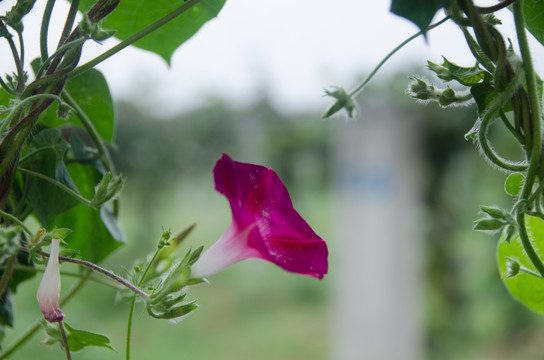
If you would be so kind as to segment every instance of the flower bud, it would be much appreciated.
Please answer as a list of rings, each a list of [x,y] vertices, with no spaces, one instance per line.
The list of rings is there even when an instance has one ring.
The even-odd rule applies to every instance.
[[[515,260],[511,258],[507,258],[506,265],[506,269],[505,274],[506,278],[511,278],[515,276],[519,273],[521,267],[519,263]]]
[[[45,319],[50,322],[58,322],[63,320],[64,314],[59,307],[58,303],[59,301],[61,285],[60,278],[59,260],[58,257],[59,255],[60,239],[52,239],[51,244],[51,248],[48,262],[37,292],[37,299]]]

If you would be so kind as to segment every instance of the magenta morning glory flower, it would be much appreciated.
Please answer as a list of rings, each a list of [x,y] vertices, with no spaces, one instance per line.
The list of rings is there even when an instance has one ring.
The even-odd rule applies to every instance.
[[[233,161],[228,155],[223,154],[214,167],[215,189],[228,199],[232,213],[232,223],[215,244],[210,247],[192,267],[190,275],[194,278],[206,277],[218,272],[235,263],[248,258],[258,258],[271,262],[288,271],[311,276],[320,279],[327,273],[328,265],[327,261],[328,251],[325,241],[319,237],[293,207],[288,191],[277,175],[272,169],[257,165]]]
[[[58,303],[59,301],[61,285],[60,278],[59,260],[58,257],[59,255],[60,239],[52,239],[51,244],[51,248],[49,258],[41,281],[37,293],[37,299],[45,319],[50,322],[58,322],[63,320],[64,314],[59,307]]]

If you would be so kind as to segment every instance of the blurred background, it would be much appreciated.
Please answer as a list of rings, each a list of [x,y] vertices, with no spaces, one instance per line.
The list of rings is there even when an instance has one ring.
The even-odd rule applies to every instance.
[[[227,201],[214,190],[211,170],[223,151],[238,161],[257,163],[274,168],[288,187],[296,209],[329,245],[330,273],[321,281],[284,272],[270,264],[251,260],[236,265],[211,278],[211,284],[192,288],[189,294],[201,307],[178,325],[151,319],[139,308],[135,314],[133,330],[133,360],[162,358],[239,360],[486,359],[535,359],[543,357],[544,321],[540,315],[530,312],[510,297],[499,277],[496,264],[497,238],[471,231],[480,204],[509,206],[510,200],[502,190],[505,176],[488,167],[474,146],[463,137],[476,120],[475,106],[447,109],[417,104],[404,94],[410,74],[430,76],[423,67],[427,59],[440,63],[442,54],[460,65],[474,64],[450,27],[441,28],[403,49],[359,98],[358,119],[320,119],[330,100],[322,98],[323,88],[330,85],[351,86],[391,49],[418,29],[407,22],[387,13],[389,3],[340,0],[332,12],[326,1],[279,1],[260,5],[249,0],[230,0],[220,14],[174,55],[170,68],[158,57],[133,49],[101,65],[117,102],[118,128],[114,156],[119,169],[128,179],[122,198],[121,222],[129,242],[102,265],[119,273],[153,250],[163,228],[178,232],[196,221],[197,227],[184,246],[210,245],[225,231],[231,220]],[[91,283],[63,309],[71,326],[107,335],[118,352],[98,348],[74,354],[74,359],[123,359],[128,304],[117,302],[115,291]],[[39,278],[22,287],[15,298],[19,332],[41,315],[34,299]],[[14,359],[59,359],[60,351],[38,345],[39,334],[30,345],[14,355]],[[8,332],[6,345],[18,336],[17,332]],[[517,150],[504,141],[503,153]],[[65,277],[62,289],[68,289],[71,279]],[[501,141],[503,133],[492,134]],[[364,36],[370,32],[384,36]]]

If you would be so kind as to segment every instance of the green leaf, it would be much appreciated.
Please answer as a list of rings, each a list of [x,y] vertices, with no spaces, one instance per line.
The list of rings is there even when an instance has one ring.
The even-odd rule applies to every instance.
[[[525,0],[523,3],[523,11],[526,22],[526,27],[530,32],[540,43],[544,45],[544,1],[540,0]]]
[[[442,8],[448,8],[451,4],[451,0],[393,0],[391,5],[390,12],[405,18],[409,20],[419,27],[424,34],[427,31],[428,27],[437,11]]]
[[[98,210],[93,209],[81,204],[56,218],[55,225],[72,228],[73,232],[66,241],[71,249],[78,251],[83,259],[97,263],[101,261],[118,248],[125,243],[125,237],[116,220],[108,206],[104,205]]]
[[[169,63],[173,52],[183,43],[190,38],[208,21],[216,17],[226,0],[202,0],[185,12],[157,30],[133,44],[142,49],[156,53]],[[188,0],[156,1],[130,0],[122,0],[118,6],[102,23],[103,27],[117,30],[115,37],[124,40],[178,8],[186,4]],[[88,11],[96,0],[81,0],[79,9],[84,12]]]
[[[113,142],[115,130],[115,117],[113,101],[111,95],[108,85],[102,73],[95,69],[91,69],[75,77],[68,80],[65,89],[76,102],[93,124],[101,138],[110,144]],[[67,124],[71,124],[82,128],[83,126],[78,117],[73,113],[65,120],[59,119],[58,112],[59,107],[56,101],[44,112],[40,118],[40,122],[47,127],[59,127]]]
[[[0,299],[0,327],[5,326],[14,327],[14,312],[13,305],[11,297],[11,292],[8,288],[4,293]]]
[[[111,345],[110,339],[106,336],[82,330],[75,329],[64,322],[63,324],[66,330],[68,345],[70,352],[77,352],[88,346],[104,347],[114,351],[116,350]],[[57,326],[54,326],[44,321],[42,325],[48,337],[44,342],[47,345],[51,345],[57,342],[63,344],[62,336]]]
[[[525,273],[520,273],[513,277],[507,278],[508,271],[507,264],[510,258],[518,262],[524,267],[534,271],[536,271],[526,256],[520,241],[519,236],[515,236],[510,243],[503,241],[500,242],[498,248],[498,265],[502,280],[512,295],[514,297],[527,307],[537,312],[544,313],[544,279]],[[544,253],[539,249],[544,249],[544,221],[538,218],[528,216],[527,224],[529,235],[538,254],[542,259]]]
[[[521,191],[523,187],[525,180],[525,176],[519,173],[514,173],[509,175],[505,182],[504,186],[505,192],[513,196],[517,196]]]
[[[56,180],[77,192],[77,189],[70,176],[63,161],[65,154],[69,147],[68,143],[61,138],[60,132],[56,129],[45,129],[34,136],[30,144],[28,152],[25,159],[20,162],[22,167],[42,174]],[[47,226],[53,222],[56,216],[68,210],[77,204],[78,200],[57,186],[45,180],[27,174],[26,178],[29,183],[29,190],[28,194],[29,202],[36,216],[43,226]]]
[[[448,82],[454,80],[465,86],[471,86],[483,82],[491,82],[493,78],[491,74],[485,70],[480,68],[477,63],[474,67],[462,67],[450,62],[445,57],[442,66],[428,60],[428,68],[435,73],[441,79]]]

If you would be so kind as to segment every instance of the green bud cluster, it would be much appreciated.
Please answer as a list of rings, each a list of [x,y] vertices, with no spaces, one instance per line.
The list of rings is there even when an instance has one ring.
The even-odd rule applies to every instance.
[[[110,172],[106,172],[100,182],[95,189],[95,193],[92,199],[89,206],[97,208],[118,195],[122,189],[124,185],[125,179],[120,176],[113,176]]]
[[[85,36],[99,43],[115,35],[116,30],[110,30],[101,28],[98,23],[91,20],[88,15],[85,15],[79,24],[79,28],[81,35]]]
[[[411,77],[412,82],[408,85],[407,94],[412,97],[423,102],[436,102],[442,107],[447,107],[451,105],[464,105],[473,98],[467,93],[458,94],[450,87],[442,90],[437,88],[433,85],[417,77]]]
[[[146,301],[146,309],[149,315],[156,318],[174,320],[179,320],[197,308],[196,302],[186,302],[186,294],[185,287],[203,282],[203,279],[191,279],[190,274],[191,270],[190,268],[198,259],[202,251],[203,247],[199,247],[194,251],[189,250],[181,261],[175,263],[161,275],[150,296]]]
[[[505,241],[510,242],[516,231],[515,222],[511,214],[504,209],[494,206],[481,206],[480,209],[486,216],[475,221],[473,229],[478,231],[493,232],[503,230],[503,233]]]
[[[506,269],[505,274],[506,278],[510,278],[514,277],[519,274],[520,270],[521,270],[521,266],[518,261],[512,258],[507,258],[506,263]]]

